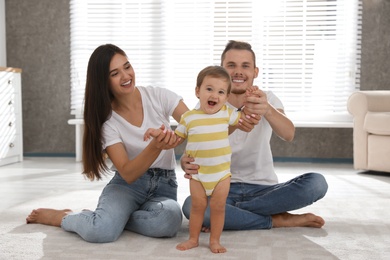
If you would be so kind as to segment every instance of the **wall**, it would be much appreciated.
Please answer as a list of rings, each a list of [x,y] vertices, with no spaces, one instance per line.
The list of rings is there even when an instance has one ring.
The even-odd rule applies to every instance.
[[[390,90],[390,9],[390,0],[363,0],[362,39],[362,53],[361,58],[362,62],[361,71],[361,90]]]
[[[70,36],[69,13],[69,0],[5,0],[6,12],[7,54],[7,66],[22,68],[22,98],[23,120],[23,133],[24,153],[29,154],[59,154],[74,153],[74,138],[75,132],[74,127],[68,125],[67,121],[70,117]]]
[[[69,0],[5,0],[6,12],[7,65],[22,68],[24,150],[27,155],[37,155],[54,154],[61,155],[74,153],[74,127],[68,125],[67,121],[70,117],[70,73],[69,68],[70,56]],[[390,89],[390,61],[389,57],[390,47],[390,0],[363,0],[362,62],[361,67],[361,89],[365,90],[384,89]],[[297,128],[295,140],[291,143],[287,143],[274,136],[271,141],[275,157],[304,158],[331,158],[351,160],[352,156],[352,129],[334,128]]]

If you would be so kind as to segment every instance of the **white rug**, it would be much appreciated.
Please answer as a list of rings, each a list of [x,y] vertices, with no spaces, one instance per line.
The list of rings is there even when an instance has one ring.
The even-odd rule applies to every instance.
[[[125,231],[117,242],[105,244],[94,244],[83,241],[78,235],[64,231],[59,228],[34,224],[25,225],[25,218],[33,208],[43,207],[66,208],[71,208],[76,211],[86,208],[94,209],[101,190],[75,191],[31,201],[4,211],[0,213],[0,259],[129,259],[133,258],[144,259],[241,259],[249,260],[256,259],[373,259],[390,259],[390,177],[357,174],[353,175],[325,175],[329,185],[329,192],[324,199],[298,212],[312,212],[321,216],[325,219],[326,223],[322,229],[306,228],[284,228],[268,230],[250,231],[225,231],[222,235],[222,243],[228,249],[228,253],[217,255],[211,253],[207,246],[209,235],[205,233],[201,234],[199,247],[188,251],[182,252],[175,249],[176,244],[188,238],[188,221],[184,219],[181,231],[177,237],[169,239],[153,239]],[[179,194],[179,202],[182,202],[187,192],[182,190]],[[290,175],[281,175],[281,179],[289,179]]]

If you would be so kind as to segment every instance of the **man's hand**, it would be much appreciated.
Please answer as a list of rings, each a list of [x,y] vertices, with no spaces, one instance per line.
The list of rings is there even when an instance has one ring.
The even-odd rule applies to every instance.
[[[244,107],[242,111],[243,112],[245,116],[241,118],[239,122],[238,129],[239,129],[245,132],[249,132],[258,124],[261,119],[260,109],[257,109],[258,104],[260,103],[262,98],[261,96],[262,91],[256,86],[250,86],[252,87],[248,87],[245,94],[245,98]]]
[[[239,121],[238,125],[238,129],[239,129],[245,132],[249,132],[258,124],[261,119],[261,116],[256,114],[246,115],[246,111],[242,111],[245,115],[245,117],[242,117]]]
[[[253,114],[263,116],[265,116],[268,111],[270,107],[268,106],[270,106],[267,99],[266,93],[259,89],[255,86],[252,86],[246,93],[246,99],[244,103],[245,107],[246,110],[248,114]]]
[[[181,158],[181,167],[185,173],[184,177],[187,179],[191,179],[193,174],[198,174],[199,165],[195,164],[193,164],[194,160],[195,159],[185,154],[183,154],[183,155]]]

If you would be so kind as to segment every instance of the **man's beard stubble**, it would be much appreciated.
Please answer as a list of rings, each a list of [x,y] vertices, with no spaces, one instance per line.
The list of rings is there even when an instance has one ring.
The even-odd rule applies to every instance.
[[[247,91],[244,89],[232,89],[231,92],[231,94],[235,94],[240,95],[245,93]]]

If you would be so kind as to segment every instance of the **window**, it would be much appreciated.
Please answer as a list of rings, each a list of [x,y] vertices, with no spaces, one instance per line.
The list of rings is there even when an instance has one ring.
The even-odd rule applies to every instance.
[[[352,121],[346,109],[346,103],[350,94],[359,89],[360,69],[361,0],[276,0],[272,1],[258,0],[215,1],[189,0],[146,0],[142,1],[126,0],[90,0],[78,1],[70,0],[71,18],[71,84],[72,92],[71,103],[72,115],[81,116],[82,111],[86,69],[89,56],[97,46],[107,43],[113,43],[124,49],[135,69],[137,77],[137,85],[150,85],[168,88],[183,96],[185,102],[191,109],[197,102],[194,92],[197,73],[206,66],[220,63],[220,56],[227,42],[232,39],[250,42],[255,51],[260,74],[255,83],[263,89],[273,91],[283,102],[287,115],[295,121],[314,123],[313,121],[336,123]]]

